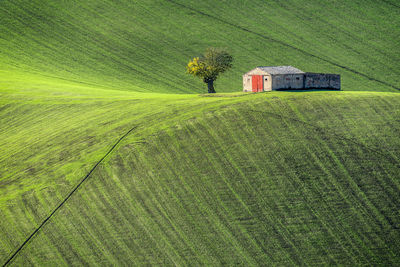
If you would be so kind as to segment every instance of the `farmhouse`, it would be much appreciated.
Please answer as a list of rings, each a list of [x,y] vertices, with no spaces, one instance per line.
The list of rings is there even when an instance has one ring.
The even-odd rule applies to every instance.
[[[275,90],[304,89],[329,89],[340,90],[341,83],[340,82],[340,75],[336,74],[314,73],[307,73],[291,66],[274,66],[266,67],[260,66],[248,72],[243,75],[243,92],[258,92]]]

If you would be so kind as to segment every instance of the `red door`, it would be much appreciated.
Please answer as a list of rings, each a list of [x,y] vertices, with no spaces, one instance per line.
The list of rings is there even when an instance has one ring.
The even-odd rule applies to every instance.
[[[255,92],[262,92],[263,90],[263,79],[262,75],[253,75],[252,78],[252,91]]]

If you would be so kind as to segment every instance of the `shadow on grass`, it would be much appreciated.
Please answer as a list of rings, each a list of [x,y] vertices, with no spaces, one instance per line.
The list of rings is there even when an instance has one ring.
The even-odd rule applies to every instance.
[[[327,88],[323,89],[278,89],[274,91],[278,91],[293,92],[314,92],[316,91],[318,92],[329,91],[327,92],[332,91],[342,91],[339,89],[334,89]]]
[[[210,94],[212,93],[203,94],[199,94],[199,96],[204,97],[239,97],[262,93],[277,92],[281,91],[284,92],[322,92],[327,91],[325,92],[336,91],[342,91],[339,89],[277,89],[277,90],[258,92],[247,92],[227,93],[218,93]]]

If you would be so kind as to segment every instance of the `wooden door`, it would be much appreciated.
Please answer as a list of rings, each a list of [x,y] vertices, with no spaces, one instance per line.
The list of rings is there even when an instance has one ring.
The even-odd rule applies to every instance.
[[[252,78],[252,91],[255,92],[262,92],[263,90],[263,76],[261,75],[253,75]]]

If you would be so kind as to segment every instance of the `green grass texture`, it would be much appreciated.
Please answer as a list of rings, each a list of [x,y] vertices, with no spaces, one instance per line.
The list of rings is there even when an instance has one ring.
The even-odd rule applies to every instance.
[[[376,92],[275,92],[255,94],[225,94],[212,96],[172,95],[150,98],[128,93],[124,96],[50,97],[31,96],[29,101],[11,101],[1,110],[2,126],[11,113],[20,112],[21,122],[5,122],[9,127],[2,134],[2,170],[0,211],[1,247],[1,260],[5,261],[69,193],[124,132],[133,129],[18,254],[12,262],[16,265],[108,265],[112,264],[197,265],[312,265],[335,264],[356,265],[399,265],[399,193],[400,141],[398,134],[400,127],[400,94]]]
[[[398,30],[400,26],[399,6],[393,1],[358,0],[354,1],[305,1],[301,0],[279,1],[226,1],[166,0],[124,1],[98,0],[76,1],[3,0],[0,4],[0,70],[22,71],[34,75],[75,82],[92,84],[99,87],[148,92],[179,93],[205,92],[205,83],[185,74],[185,66],[191,58],[200,54],[209,46],[227,48],[235,58],[234,68],[219,78],[216,84],[217,92],[231,92],[240,91],[242,87],[242,74],[257,66],[292,65],[305,71],[335,73],[342,74],[342,86],[343,90],[384,91],[395,91],[400,89],[400,55]],[[1,76],[0,83],[6,78]]]
[[[214,266],[219,265],[287,265],[400,265],[400,174],[400,131],[399,5],[394,1],[190,1],[176,0],[154,1],[42,1],[2,0],[0,7],[0,264],[21,266],[144,265]],[[258,65],[292,65],[305,71],[341,73],[343,92],[316,91],[294,92],[242,93],[242,74]],[[184,73],[186,63],[209,46],[227,47],[235,57],[234,68],[216,81],[216,95],[204,95],[206,84]]]

